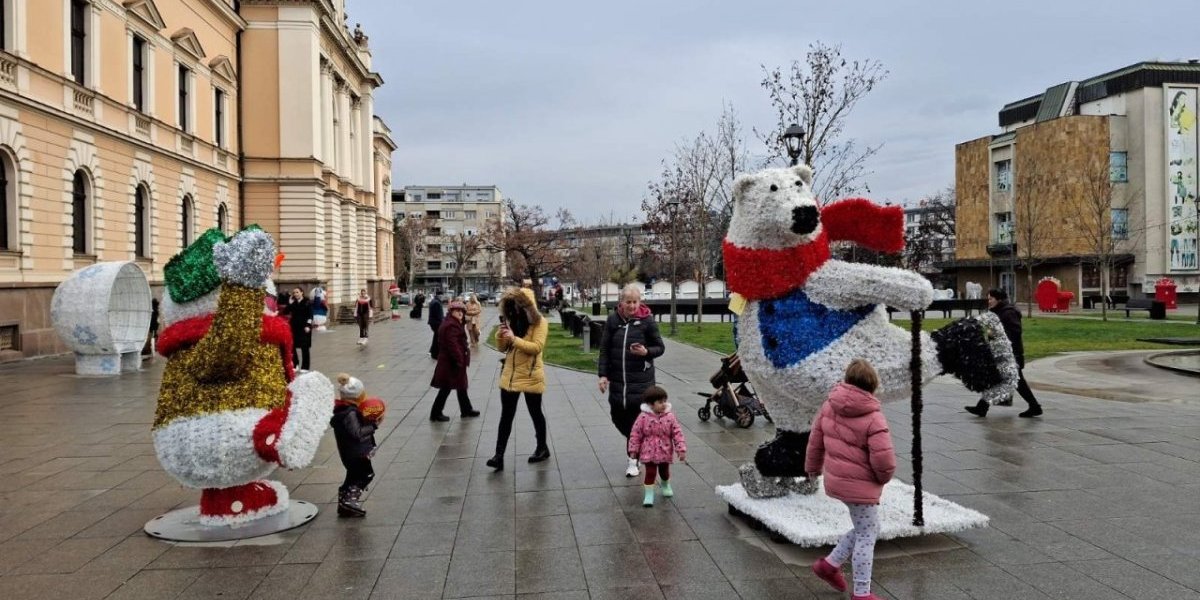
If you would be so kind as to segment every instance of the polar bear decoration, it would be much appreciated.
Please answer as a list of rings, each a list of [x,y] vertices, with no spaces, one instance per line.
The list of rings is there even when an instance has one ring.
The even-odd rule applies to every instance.
[[[769,482],[745,480],[748,472],[784,485],[804,476],[803,465],[811,421],[852,358],[870,360],[882,380],[876,395],[884,402],[909,397],[911,389],[912,334],[888,321],[887,306],[903,311],[923,310],[933,301],[930,281],[912,271],[831,259],[830,242],[851,242],[880,252],[899,253],[904,246],[903,208],[879,206],[865,199],[847,199],[819,207],[812,191],[812,169],[802,166],[768,169],[739,177],[734,184],[734,208],[723,250],[729,289],[745,300],[738,324],[738,349],[745,371],[775,420],[778,435],[756,452],[757,475],[743,467],[743,486],[760,497],[785,493],[769,489]],[[920,333],[921,382],[927,382],[944,371],[960,379],[967,387],[993,402],[1012,394],[1017,382],[1016,364],[999,320],[989,312],[979,317],[960,320],[933,334]]]
[[[272,237],[253,225],[228,238],[218,229],[211,229],[168,262],[164,272],[167,290],[162,301],[163,328],[157,350],[167,358],[152,429],[155,452],[163,468],[184,486],[201,490],[198,524],[210,527],[242,527],[251,522],[285,512],[289,507],[288,489],[280,482],[262,479],[279,466],[292,469],[309,465],[333,413],[334,386],[323,374],[311,372],[296,376],[292,362],[292,340],[287,321],[264,308],[276,256]]]

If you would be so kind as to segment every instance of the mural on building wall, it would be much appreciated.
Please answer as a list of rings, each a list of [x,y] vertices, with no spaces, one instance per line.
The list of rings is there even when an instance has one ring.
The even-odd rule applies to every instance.
[[[1197,180],[1200,175],[1197,170],[1197,88],[1165,86],[1167,157],[1167,213],[1168,217],[1167,246],[1167,269],[1172,272],[1197,270],[1198,266],[1197,227]]]

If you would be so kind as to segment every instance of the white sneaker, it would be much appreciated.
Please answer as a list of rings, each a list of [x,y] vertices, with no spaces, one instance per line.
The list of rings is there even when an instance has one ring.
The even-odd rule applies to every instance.
[[[364,345],[367,345],[369,341],[369,338],[362,338],[362,342],[360,342]]]
[[[625,472],[625,476],[630,478],[638,476],[639,472],[639,467],[637,459],[631,458],[628,461],[628,466]]]

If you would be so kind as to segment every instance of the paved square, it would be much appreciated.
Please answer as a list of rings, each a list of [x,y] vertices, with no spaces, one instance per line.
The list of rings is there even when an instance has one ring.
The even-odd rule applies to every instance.
[[[592,375],[549,367],[545,401],[553,458],[538,465],[525,463],[533,448],[532,425],[520,409],[503,472],[494,475],[482,462],[493,453],[498,418],[497,353],[481,347],[471,368],[472,398],[483,417],[462,422],[451,402],[449,423],[428,422],[433,364],[427,354],[429,327],[408,319],[375,324],[369,347],[358,348],[353,325],[315,336],[313,366],[329,375],[348,370],[389,403],[364,520],[337,520],[332,502],[343,471],[328,433],[311,469],[277,473],[297,498],[320,504],[323,512],[306,528],[230,546],[173,545],[146,537],[140,529],[148,518],[198,501],[198,492],[182,488],[158,467],[149,433],[163,360],[155,360],[145,371],[113,379],[76,378],[66,357],[0,366],[4,418],[0,423],[0,599],[35,598],[674,598],[839,598],[808,572],[808,565],[823,552],[776,544],[728,514],[712,487],[736,481],[736,470],[774,430],[761,421],[745,430],[720,422],[701,423],[696,416],[717,356],[671,342],[658,370],[688,436],[690,462],[673,469],[675,499],[642,508],[640,479],[625,479],[623,446]],[[1037,391],[1048,411],[1044,419],[1017,419],[1018,409],[996,408],[986,420],[970,417],[960,407],[975,400],[962,388],[939,380],[927,388],[924,437],[927,490],[991,516],[989,529],[880,543],[877,550],[875,588],[880,597],[921,599],[1200,598],[1200,393],[1174,402],[1120,402]],[[904,404],[887,405],[900,458],[898,476],[911,482],[909,416]]]

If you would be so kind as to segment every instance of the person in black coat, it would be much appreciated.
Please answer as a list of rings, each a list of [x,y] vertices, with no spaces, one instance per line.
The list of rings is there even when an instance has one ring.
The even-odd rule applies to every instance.
[[[454,301],[449,304],[447,317],[443,321],[437,333],[439,341],[437,362],[430,386],[438,389],[430,414],[430,420],[441,422],[450,420],[442,412],[451,391],[455,391],[462,417],[476,417],[481,413],[473,408],[468,393],[468,378],[467,369],[470,363],[470,352],[463,323],[466,308],[462,302]]]
[[[988,291],[987,299],[989,310],[999,318],[1006,334],[1012,346],[1013,353],[1018,366],[1018,381],[1017,392],[1027,403],[1029,407],[1026,411],[1019,413],[1018,417],[1029,418],[1043,415],[1043,409],[1023,376],[1024,358],[1024,352],[1022,334],[1021,315],[1019,310],[1009,302],[1007,293],[1000,289],[992,289]],[[981,417],[986,416],[990,406],[987,401],[981,399],[976,405],[963,407],[969,412]]]
[[[656,323],[648,307],[641,303],[641,291],[636,287],[628,286],[623,289],[617,308],[606,320],[600,346],[598,364],[599,390],[603,393],[607,391],[612,422],[627,440],[641,410],[642,394],[656,383],[653,360],[664,353],[665,348]],[[631,457],[626,470],[626,477],[638,476],[637,459]]]
[[[428,323],[433,333],[430,349],[430,354],[431,358],[436,360],[438,357],[438,331],[444,319],[444,312],[441,297],[441,292],[437,291],[434,295],[429,307],[429,312]]]
[[[412,308],[410,312],[410,317],[416,319],[420,319],[422,315],[423,307],[426,300],[424,293],[417,293],[412,300]]]
[[[293,289],[287,303],[282,307],[281,314],[287,316],[293,340],[293,360],[296,368],[308,371],[310,367],[311,330],[312,326],[313,314],[310,302],[299,287]]]
[[[343,373],[337,377],[339,399],[335,401],[333,414],[330,423],[333,430],[340,459],[346,470],[346,476],[338,491],[338,516],[355,517],[366,516],[361,504],[361,496],[373,479],[374,473],[371,458],[377,446],[374,436],[379,422],[365,419],[357,406],[366,396],[362,382],[358,379]]]

